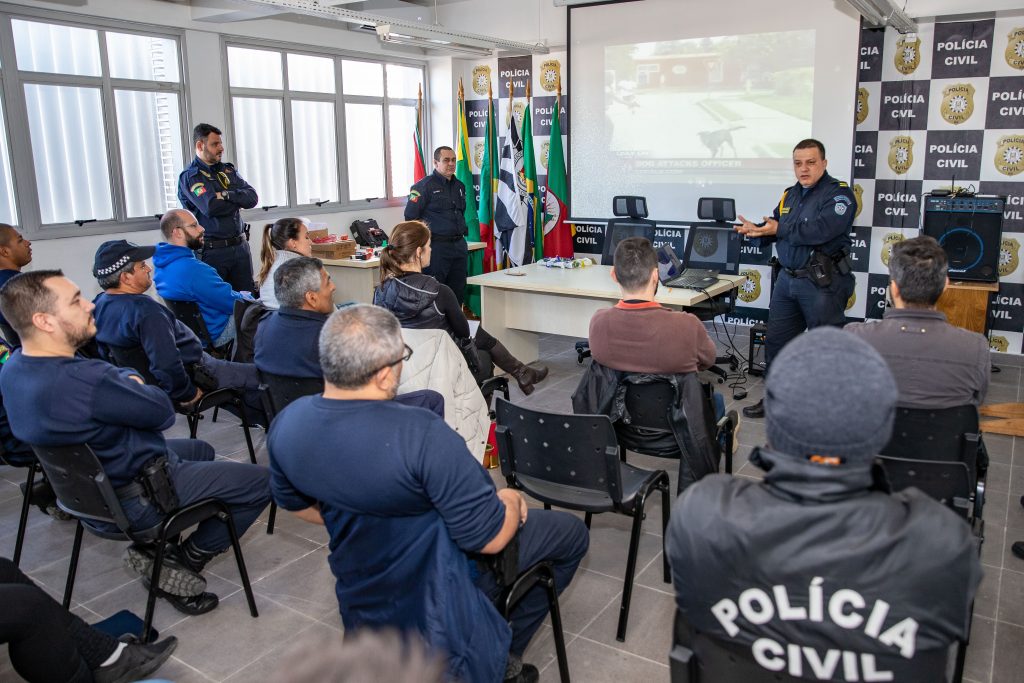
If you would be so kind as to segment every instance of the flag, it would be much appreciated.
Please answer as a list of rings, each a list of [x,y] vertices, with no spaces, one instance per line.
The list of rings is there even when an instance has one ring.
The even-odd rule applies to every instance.
[[[499,167],[498,199],[494,219],[500,245],[496,244],[498,262],[506,260],[510,266],[518,266],[524,264],[527,253],[528,209],[526,203],[526,192],[523,161],[523,146],[516,123],[513,108],[511,84],[509,82],[509,126],[502,146]]]
[[[544,256],[552,257],[556,256],[572,258],[574,254],[574,227],[565,222],[569,214],[567,203],[568,195],[565,163],[559,117],[560,109],[561,85],[559,84],[550,136],[547,166],[548,171],[544,204],[543,249]]]
[[[413,138],[414,150],[414,159],[413,170],[414,176],[413,183],[418,182],[426,176],[425,159],[423,148],[422,126],[423,120],[423,112],[422,89],[420,86],[418,92],[418,98],[416,110],[416,121]]]
[[[458,93],[458,110],[455,177],[462,182],[466,189],[464,219],[468,228],[468,241],[480,241],[480,234],[472,171],[470,160],[465,103],[465,95],[463,85],[460,78]],[[465,302],[476,315],[480,315],[480,295],[478,286],[466,286]],[[478,250],[468,254],[467,274],[471,276],[482,273],[483,255]]]
[[[492,95],[489,85],[488,94],[488,110],[483,158],[480,177],[480,194],[478,204],[478,220],[481,240],[485,242],[483,270],[487,273],[496,269],[494,225],[494,198],[496,193],[499,173],[499,156]]]
[[[543,257],[543,225],[541,221],[542,212],[540,207],[539,186],[537,181],[536,158],[532,132],[532,105],[529,80],[526,86],[526,96],[527,100],[522,123],[522,133],[524,177],[525,182],[528,225],[528,251],[530,255],[530,261],[536,261]]]

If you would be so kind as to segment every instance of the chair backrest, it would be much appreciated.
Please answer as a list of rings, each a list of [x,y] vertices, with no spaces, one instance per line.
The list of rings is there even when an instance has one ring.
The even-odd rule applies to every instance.
[[[644,237],[654,243],[656,223],[652,220],[629,218],[609,220],[606,226],[604,244],[602,250],[602,265],[613,265],[615,250],[621,240],[632,237]]]
[[[892,436],[889,443],[882,449],[882,455],[914,460],[926,460],[965,463],[968,469],[972,486],[976,479],[979,442],[979,420],[977,408],[971,404],[945,409],[921,409],[897,408]]]
[[[103,345],[116,365],[120,367],[133,369],[139,373],[147,384],[157,385],[158,383],[155,377],[150,370],[150,362],[145,350],[141,346],[133,347],[120,347],[108,345]]]
[[[646,384],[627,384],[625,395],[625,406],[629,419],[628,423],[622,420],[615,422],[614,426],[620,445],[633,451],[644,454],[665,457],[679,457],[679,447],[674,435],[670,413],[675,400],[675,392],[672,385],[666,381],[658,381]]]
[[[260,371],[260,381],[266,387],[271,401],[273,414],[276,415],[286,408],[293,401],[304,396],[322,393],[324,389],[324,378],[303,378],[280,375]]]
[[[236,329],[236,337],[231,360],[235,362],[252,363],[254,358],[254,351],[255,337],[260,323],[267,317],[272,314],[273,310],[267,307],[262,302],[256,301],[252,302],[239,300],[235,302],[234,319]]]
[[[771,671],[758,664],[753,656],[751,648],[690,629],[685,620],[677,611],[673,642],[669,657],[671,683],[792,683],[820,680],[814,677],[806,661],[800,662],[807,676],[795,677],[787,673],[785,657],[776,659],[781,665],[782,671]],[[912,660],[903,660],[897,656],[890,659],[904,670],[895,672],[895,680],[948,681],[949,648],[917,652]],[[889,668],[880,662],[875,665],[882,670]],[[842,671],[843,664],[837,663],[837,671]],[[819,660],[823,654],[817,647]]]
[[[4,320],[0,322],[0,338],[8,344],[8,346],[17,347],[21,345],[20,338],[14,329]]]
[[[606,494],[617,507],[622,501],[622,489],[619,450],[611,420],[605,415],[575,415],[544,412],[516,405],[499,396],[496,400],[497,427],[496,438],[503,475],[535,498],[547,502],[556,502],[560,493],[572,498],[581,493]]]
[[[168,299],[164,299],[165,303],[175,316],[179,320],[194,332],[204,347],[213,348],[213,341],[201,313],[198,303],[193,301],[184,301]]]
[[[86,443],[67,446],[41,447],[37,446],[32,447],[55,493],[59,507],[75,517],[115,524],[122,531],[129,530],[129,523],[112,485],[92,449]]]
[[[966,519],[969,515],[970,507],[970,500],[973,490],[971,474],[966,463],[879,456],[893,491],[898,491],[911,487],[915,487],[948,507]]]

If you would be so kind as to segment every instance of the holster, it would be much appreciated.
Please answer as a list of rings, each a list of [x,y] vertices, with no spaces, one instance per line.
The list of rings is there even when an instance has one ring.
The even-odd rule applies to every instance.
[[[832,258],[816,248],[812,253],[808,261],[806,269],[809,278],[817,287],[822,288],[827,287],[831,284],[835,267],[835,265]]]
[[[144,466],[135,480],[143,488],[143,496],[149,500],[159,511],[167,515],[179,507],[179,500],[170,475],[167,458],[162,456],[152,460]]]
[[[195,363],[186,368],[194,384],[205,393],[211,392],[219,388],[219,382],[216,377],[207,370],[204,366],[199,363]]]

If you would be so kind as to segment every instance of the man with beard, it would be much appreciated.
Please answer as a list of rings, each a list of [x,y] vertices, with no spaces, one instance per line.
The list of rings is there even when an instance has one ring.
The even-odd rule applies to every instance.
[[[204,229],[190,211],[178,209],[169,211],[161,218],[160,227],[166,241],[157,245],[153,260],[155,268],[154,282],[158,292],[163,299],[197,302],[215,348],[222,347],[235,338],[235,328],[232,321],[235,300],[252,299],[248,295],[233,290],[230,284],[224,281],[213,267],[197,259],[194,251],[202,248],[204,241]]]
[[[165,439],[162,432],[175,423],[175,411],[164,389],[145,383],[133,370],[117,368],[101,360],[78,358],[75,351],[95,336],[94,305],[83,297],[78,287],[58,270],[41,270],[15,276],[0,292],[0,309],[22,339],[23,347],[5,364],[0,383],[14,436],[28,444],[45,447],[89,444],[110,481],[133,528],[148,529],[161,523],[163,500],[152,500],[137,480],[145,469],[161,469],[171,482],[179,505],[185,506],[208,497],[218,498],[227,504],[239,534],[244,533],[270,501],[268,471],[262,466],[215,459],[214,449],[202,440]],[[201,522],[193,534],[168,548],[166,571],[159,577],[158,594],[183,613],[193,615],[209,612],[219,603],[216,595],[205,592],[206,580],[200,573],[209,561],[231,545],[227,524],[217,517]],[[126,565],[146,578],[151,572],[154,548],[135,544],[128,549]]]

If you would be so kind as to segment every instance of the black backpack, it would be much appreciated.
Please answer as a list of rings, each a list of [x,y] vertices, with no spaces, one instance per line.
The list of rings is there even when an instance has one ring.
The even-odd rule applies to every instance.
[[[388,236],[378,225],[375,219],[371,219],[355,220],[350,227],[351,234],[358,245],[365,247],[382,247]]]

